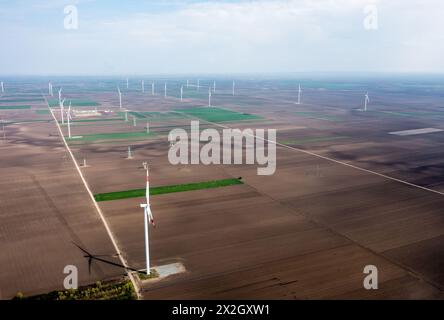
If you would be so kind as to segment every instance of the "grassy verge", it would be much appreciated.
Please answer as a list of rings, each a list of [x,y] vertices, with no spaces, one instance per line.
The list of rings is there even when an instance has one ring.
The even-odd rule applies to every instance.
[[[178,112],[186,114],[206,121],[213,122],[225,122],[236,121],[255,120],[262,119],[261,117],[254,115],[245,113],[241,113],[225,109],[214,107],[199,107],[197,108],[185,109],[175,110]]]
[[[187,184],[166,186],[154,187],[150,189],[150,195],[158,195],[172,193],[191,191],[216,188],[234,185],[244,184],[240,179],[225,179],[223,180],[219,180],[204,182]],[[145,188],[142,189],[139,189],[123,191],[107,193],[97,194],[93,197],[99,202],[117,200],[123,199],[145,197]]]
[[[150,275],[145,274],[147,273],[138,272],[138,276],[141,281],[154,279],[159,277],[159,275],[157,271],[153,269],[151,269]]]
[[[46,294],[29,297],[25,297],[19,292],[13,300],[44,300],[48,301],[59,300],[136,300],[137,296],[130,280],[121,280],[120,281],[108,282],[104,283],[98,282],[96,284],[89,286],[80,288],[76,290],[54,291]]]
[[[27,105],[19,105],[15,106],[0,106],[0,110],[12,110],[27,109],[31,109],[31,106]]]

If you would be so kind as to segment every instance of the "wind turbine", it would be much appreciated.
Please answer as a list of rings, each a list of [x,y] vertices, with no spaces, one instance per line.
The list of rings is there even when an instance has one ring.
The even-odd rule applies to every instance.
[[[189,80],[187,80],[187,82],[186,87],[189,88]]]
[[[127,77],[126,82],[126,86],[128,90],[129,88],[129,80]]]
[[[155,93],[155,84],[153,80],[152,85],[152,94],[154,97]]]
[[[301,86],[299,83],[298,94],[298,99],[297,103],[298,105],[301,104],[301,97],[302,89],[301,91]]]
[[[167,95],[167,82],[165,82],[164,89],[164,96],[166,99]]]
[[[133,126],[136,127],[137,126],[137,122],[136,117],[133,117]]]
[[[216,81],[214,81],[213,86],[213,92],[216,93]]]
[[[122,96],[121,92],[120,87],[118,87],[119,101],[119,108],[122,109]]]
[[[0,82],[1,92],[4,93],[4,82],[2,81]]]
[[[61,87],[58,92],[59,104],[61,103],[62,89]]]
[[[209,88],[209,97],[208,106],[211,107],[211,99],[212,95],[211,86]]]
[[[53,96],[53,87],[51,82],[49,82],[48,85],[48,94],[51,96]]]
[[[232,95],[235,96],[235,82],[233,79],[232,90]]]
[[[149,134],[150,132],[149,122],[147,121],[146,129],[146,133]]]
[[[132,155],[131,146],[128,146],[128,155],[127,159],[132,159],[133,158]]]
[[[128,112],[129,111],[125,110],[125,122],[126,122],[130,121],[128,119]]]
[[[198,78],[197,83],[197,89],[199,92],[200,86],[200,81]]]
[[[149,168],[147,163],[146,165],[146,204],[141,204],[140,207],[144,209],[144,216],[145,238],[145,243],[146,265],[146,275],[150,275],[151,270],[150,269],[150,264],[149,243],[149,227],[148,223],[152,224],[154,228],[155,226],[153,215],[151,211],[150,205],[149,192],[150,194],[149,185]]]
[[[63,99],[60,103],[61,116],[62,124],[63,126],[64,124],[64,107],[65,99]]]
[[[145,91],[145,86],[144,81],[143,79],[141,83],[142,87],[142,93],[146,92]]]
[[[67,116],[68,130],[68,134],[70,140],[71,138],[71,101],[70,100]]]
[[[181,86],[180,93],[181,99],[180,97],[182,103],[183,101],[183,86]]]
[[[369,97],[369,93],[367,92],[365,95],[364,111],[365,113],[367,110],[367,106],[370,101]]]

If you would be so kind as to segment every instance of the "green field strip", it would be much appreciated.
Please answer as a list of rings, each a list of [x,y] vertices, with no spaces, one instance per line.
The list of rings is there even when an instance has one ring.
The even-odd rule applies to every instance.
[[[117,126],[115,125],[120,123],[116,121],[105,121],[103,122],[88,122],[72,123],[72,127],[80,128],[81,127],[100,127],[113,126]],[[66,122],[65,125],[66,126],[67,126]],[[60,122],[59,123],[60,125]]]
[[[27,105],[17,105],[15,106],[0,106],[0,110],[24,110],[31,109],[31,106]]]
[[[8,124],[18,124],[31,123],[48,122],[48,123],[52,121],[53,120],[48,120],[42,119],[38,120],[35,119],[31,120],[17,120],[5,122],[3,123]]]
[[[151,112],[135,111],[131,111],[127,113],[139,119],[146,119],[150,121],[159,121],[177,119],[184,119],[184,115],[176,112],[169,112],[165,113],[159,112]],[[119,111],[119,116],[124,116],[125,114],[126,113],[120,112]]]
[[[131,138],[133,139],[117,140],[111,140],[91,141],[81,141],[77,143],[76,142],[75,140],[80,140],[78,139],[74,139],[67,141],[70,146],[91,145],[99,145],[112,144],[123,145],[127,146],[129,142],[130,143],[146,142],[147,138],[142,139],[140,138]],[[157,138],[161,136],[156,134],[157,135],[152,135],[149,139],[153,138]]]
[[[133,116],[137,118],[138,119],[143,119],[147,118],[146,116],[139,112],[134,111],[130,111],[129,113],[128,111],[128,114]]]
[[[444,113],[430,112],[405,112],[385,111],[373,111],[378,113],[382,113],[386,115],[404,117],[412,117],[425,118],[429,119],[435,117],[444,117]]]
[[[100,103],[91,100],[71,99],[67,99],[65,102],[65,106],[68,106],[71,101],[71,107],[91,107],[100,106]],[[59,106],[59,102],[58,99],[49,99],[48,102],[49,106],[52,107],[57,107]]]
[[[154,196],[157,195],[173,193],[183,192],[216,188],[244,184],[240,179],[225,179],[223,180],[218,180],[205,182],[175,185],[166,186],[154,187],[150,189],[150,195]],[[145,196],[146,189],[144,188],[142,189],[130,190],[124,191],[107,193],[99,194],[94,195],[96,201],[100,202],[143,197]]]
[[[104,118],[102,119],[85,119],[73,120],[72,123],[83,123],[100,122],[107,122],[118,121],[122,121],[125,119],[123,118]],[[59,123],[61,123],[60,120]]]
[[[14,103],[31,102],[43,102],[45,101],[41,98],[39,99],[35,98],[20,98],[15,99],[0,99],[0,103]]]
[[[182,109],[174,110],[177,112],[183,113],[187,115],[195,117],[205,121],[212,122],[230,122],[250,120],[258,120],[263,118],[255,115],[245,113],[241,113],[229,110],[216,107],[196,107],[198,108]]]
[[[319,113],[313,112],[296,112],[295,114],[299,116],[300,116],[313,119],[328,121],[333,121],[333,122],[337,121],[341,121],[341,119],[337,117],[333,116],[325,115]]]
[[[1,95],[1,98],[5,98],[14,99],[12,98],[18,99],[22,99],[35,98],[39,97],[41,101],[42,99],[43,101],[42,94],[32,94],[20,93],[18,94],[11,94]]]
[[[141,132],[134,132],[112,133],[94,134],[82,135],[78,135],[81,137],[75,138],[71,138],[66,137],[67,141],[71,142],[72,141],[87,141],[110,140],[124,140],[134,138],[139,138],[143,137],[146,138],[155,136],[155,134],[151,133],[147,133],[145,131]]]
[[[346,136],[329,136],[327,137],[318,137],[302,139],[292,140],[287,140],[279,141],[280,143],[288,145],[301,145],[309,143],[322,142],[331,141],[350,138]]]
[[[35,113],[39,115],[49,115],[50,113],[51,112],[47,109],[44,109],[40,110],[35,110]]]

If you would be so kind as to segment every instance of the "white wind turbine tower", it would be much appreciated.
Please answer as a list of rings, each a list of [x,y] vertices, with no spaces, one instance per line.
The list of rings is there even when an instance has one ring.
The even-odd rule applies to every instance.
[[[213,92],[216,93],[216,81],[214,81],[213,84]]]
[[[62,92],[62,88],[60,88],[58,92],[59,104],[60,104],[62,100],[61,101]]]
[[[48,84],[48,95],[53,96],[53,91],[52,84],[50,81]]]
[[[122,109],[122,94],[119,86],[118,88],[119,102],[119,108]]]
[[[367,107],[369,102],[370,102],[369,95],[368,91],[365,95],[364,111],[365,112],[367,111]]]
[[[155,93],[155,84],[153,80],[152,85],[152,94],[154,97]]]
[[[127,159],[132,159],[133,158],[131,148],[131,146],[128,146],[128,155]]]
[[[298,94],[298,99],[297,104],[300,105],[301,103],[301,97],[302,89],[301,91],[301,86],[299,83]]]
[[[149,134],[150,132],[149,122],[147,120],[146,129],[146,133]]]
[[[150,275],[151,271],[150,264],[149,241],[149,224],[153,225],[154,228],[155,226],[153,215],[151,211],[150,205],[149,192],[150,194],[149,185],[149,168],[147,164],[145,164],[146,166],[146,204],[141,204],[140,207],[144,209],[144,216],[145,238],[145,243],[146,265],[146,275]]]
[[[209,96],[208,100],[209,98],[208,102],[208,106],[211,107],[211,100],[212,94],[211,85],[209,88]]]
[[[142,89],[142,93],[146,92],[145,91],[145,86],[144,81],[143,79],[141,83]]]
[[[197,89],[199,92],[200,86],[200,81],[198,78],[197,83]]]
[[[167,95],[167,82],[165,82],[164,87],[164,96],[166,99]]]
[[[60,103],[60,107],[61,115],[62,125],[64,125],[64,107],[65,99],[63,99]]]
[[[71,138],[71,101],[70,101],[68,110],[67,115],[68,131],[68,136],[70,140]]]
[[[233,79],[232,90],[232,95],[235,96],[235,82]]]
[[[182,103],[183,101],[183,86],[182,84],[180,91],[180,97]]]
[[[2,81],[0,82],[1,92],[4,93],[4,82]]]
[[[129,88],[129,80],[127,77],[126,82],[126,86],[128,90]]]

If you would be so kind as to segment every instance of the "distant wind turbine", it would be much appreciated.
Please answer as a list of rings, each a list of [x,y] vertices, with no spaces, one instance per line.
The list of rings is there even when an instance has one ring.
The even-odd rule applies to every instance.
[[[301,91],[301,86],[299,83],[298,94],[298,99],[297,103],[298,105],[301,104],[301,97],[302,89]]]
[[[232,88],[232,95],[235,96],[235,82],[233,79]]]
[[[68,130],[68,135],[71,140],[71,101],[70,101],[68,110],[67,114]]]
[[[364,110],[365,113],[367,110],[368,103],[370,102],[369,95],[368,91],[365,95]]]
[[[122,109],[122,94],[119,86],[118,88],[119,102],[119,108]]]
[[[209,88],[209,96],[208,100],[209,98],[208,102],[208,106],[211,107],[211,100],[212,94],[211,85]]]
[[[61,100],[62,94],[62,88],[60,88],[58,92],[59,103],[60,105],[62,98]]]
[[[62,126],[64,123],[64,107],[65,99],[63,99],[60,103],[60,108],[61,114]]]

